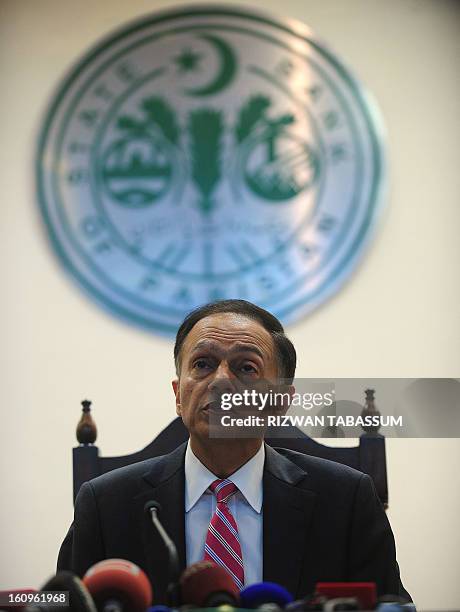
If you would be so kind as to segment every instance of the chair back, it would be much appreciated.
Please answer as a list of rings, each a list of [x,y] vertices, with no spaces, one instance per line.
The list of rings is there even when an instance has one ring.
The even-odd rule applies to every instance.
[[[293,426],[287,427],[269,427],[264,441],[272,447],[285,448],[306,454],[330,460],[347,465],[363,472],[372,477],[377,493],[384,507],[388,508],[388,493],[385,446],[385,438],[374,430],[365,432],[359,437],[359,446],[349,447],[332,447],[324,445],[309,437]],[[83,413],[77,428],[77,439],[80,444],[73,449],[73,485],[74,501],[82,484],[95,477],[115,469],[154,457],[168,454],[188,439],[188,432],[180,418],[176,418],[144,448],[137,452],[127,455],[108,457],[100,456],[98,447],[94,445],[97,435],[97,430],[90,411],[91,401],[82,401]]]

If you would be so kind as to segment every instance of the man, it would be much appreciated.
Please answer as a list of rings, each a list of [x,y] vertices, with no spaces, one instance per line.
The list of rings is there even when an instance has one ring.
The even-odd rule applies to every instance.
[[[172,383],[176,399],[176,408],[190,434],[189,442],[168,455],[155,458],[108,473],[83,485],[76,500],[74,521],[62,545],[57,569],[69,569],[81,575],[94,563],[104,558],[120,557],[133,561],[147,572],[152,582],[155,603],[164,602],[168,580],[166,551],[143,511],[146,501],[157,500],[162,508],[161,520],[176,544],[182,568],[206,557],[223,566],[239,586],[265,580],[283,584],[297,599],[311,593],[317,581],[375,581],[380,594],[407,595],[400,581],[392,531],[369,476],[340,464],[265,445],[261,437],[222,439],[210,436],[209,427],[210,414],[222,393],[231,393],[242,386],[281,378],[293,381],[297,356],[279,321],[267,311],[242,300],[226,300],[210,304],[191,312],[178,330],[174,352],[177,377]]]

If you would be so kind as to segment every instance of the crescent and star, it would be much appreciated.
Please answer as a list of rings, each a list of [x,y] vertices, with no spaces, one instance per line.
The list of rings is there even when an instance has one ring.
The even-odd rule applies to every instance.
[[[213,79],[208,83],[199,87],[184,89],[184,93],[191,96],[196,96],[200,97],[215,94],[227,87],[232,80],[236,72],[236,58],[231,48],[222,38],[209,34],[202,34],[196,37],[207,42],[214,48],[220,60],[218,70]],[[203,56],[188,49],[175,58],[175,62],[181,72],[190,72],[195,70]]]

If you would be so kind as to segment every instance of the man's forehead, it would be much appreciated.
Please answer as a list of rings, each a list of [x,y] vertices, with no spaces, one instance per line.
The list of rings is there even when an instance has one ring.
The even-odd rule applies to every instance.
[[[210,346],[218,346],[230,348],[256,347],[268,357],[272,357],[274,352],[273,340],[270,334],[259,322],[239,314],[231,313],[219,313],[205,317],[197,322],[186,337],[183,347],[184,354],[194,351],[197,347]]]

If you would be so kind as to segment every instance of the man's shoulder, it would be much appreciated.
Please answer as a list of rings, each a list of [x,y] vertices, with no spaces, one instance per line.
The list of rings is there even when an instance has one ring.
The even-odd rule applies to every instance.
[[[343,464],[333,461],[313,456],[285,448],[277,447],[271,448],[278,455],[273,458],[279,461],[287,460],[305,472],[305,481],[310,486],[317,488],[329,487],[334,485],[343,486],[356,486],[363,477],[363,472]]]
[[[144,479],[148,479],[152,484],[165,480],[183,466],[183,456],[185,452],[185,444],[182,444],[175,450],[167,454],[151,458],[118,468],[112,470],[94,478],[87,482],[96,494],[109,490],[124,491],[137,488]]]

